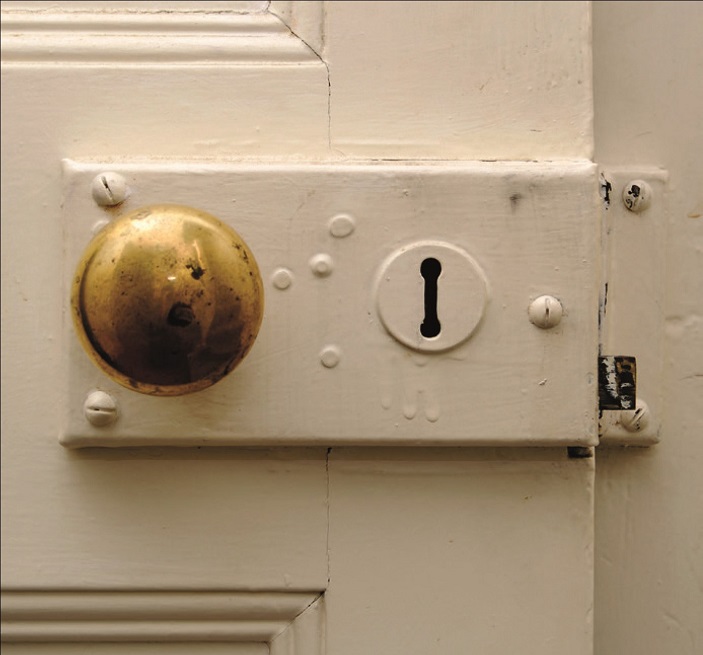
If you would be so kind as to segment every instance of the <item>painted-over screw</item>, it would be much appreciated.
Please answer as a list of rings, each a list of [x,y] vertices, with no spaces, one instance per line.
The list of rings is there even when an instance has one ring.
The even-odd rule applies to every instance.
[[[93,180],[91,187],[92,197],[97,204],[104,207],[116,206],[125,200],[129,191],[126,181],[122,175],[112,172],[106,172],[98,174]]]
[[[556,298],[550,295],[543,295],[533,300],[528,309],[529,320],[536,326],[542,329],[549,329],[558,325],[562,319],[563,313],[563,308],[561,302]]]
[[[336,238],[343,238],[348,236],[354,232],[355,226],[355,221],[353,217],[346,214],[339,214],[332,218],[329,223],[329,230],[331,235]]]
[[[620,412],[619,421],[623,428],[629,432],[640,432],[646,428],[650,421],[650,411],[646,403],[642,399],[637,399],[635,410],[624,410]]]
[[[118,417],[117,404],[114,398],[109,394],[103,391],[96,390],[89,393],[85,400],[83,408],[85,417],[92,426],[99,427],[105,427],[115,422]]]
[[[328,276],[332,273],[334,266],[334,262],[330,255],[324,253],[320,253],[315,255],[311,258],[309,263],[312,271],[317,277],[323,278]]]
[[[285,290],[289,288],[293,282],[293,275],[291,271],[285,268],[277,268],[273,273],[271,278],[273,285],[276,289]]]
[[[635,213],[639,213],[650,207],[652,195],[652,190],[650,186],[647,182],[638,179],[630,182],[624,187],[622,197],[625,205],[627,209]]]
[[[336,345],[331,345],[325,347],[320,354],[321,363],[327,368],[334,368],[339,364],[341,357],[341,351]]]

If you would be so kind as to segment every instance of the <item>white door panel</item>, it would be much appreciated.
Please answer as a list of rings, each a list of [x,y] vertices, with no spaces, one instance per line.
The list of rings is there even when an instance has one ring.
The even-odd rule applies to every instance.
[[[514,257],[531,259],[544,280],[563,279],[580,301],[565,312],[563,326],[579,325],[578,338],[558,352],[565,365],[553,403],[539,375],[542,331],[530,324],[526,309],[543,287],[508,260],[502,264],[519,286],[503,285],[509,301],[490,310],[520,318],[524,341],[503,324],[495,329],[535,370],[517,379],[507,357],[490,384],[510,386],[514,397],[540,398],[509,405],[479,403],[453,427],[460,443],[488,444],[499,431],[505,444],[592,444],[595,440],[595,372],[598,275],[596,184],[592,162],[590,3],[276,3],[267,11],[242,12],[242,2],[196,12],[154,11],[156,2],[131,11],[87,11],[76,3],[51,3],[53,10],[3,2],[2,240],[3,316],[3,637],[15,653],[221,653],[323,654],[484,652],[489,653],[589,653],[592,639],[593,459],[559,448],[397,449],[392,434],[384,435],[384,450],[339,448],[334,429],[316,425],[305,436],[293,393],[311,382],[302,374],[280,393],[298,422],[299,443],[315,443],[316,449],[244,449],[233,426],[225,448],[134,448],[67,450],[56,439],[69,403],[84,394],[66,375],[81,352],[65,349],[68,303],[62,275],[68,255],[61,212],[71,204],[62,175],[62,160],[102,163],[187,161],[194,165],[353,165],[353,159],[434,160],[437,171],[477,160],[522,160],[517,166],[587,171],[576,184],[582,207],[564,190],[562,213],[545,199],[524,213]],[[130,419],[158,426],[151,435],[169,435],[165,404],[127,400]],[[372,424],[374,414],[361,406],[341,423],[346,439],[361,444],[352,422]],[[573,277],[549,257],[562,241],[579,274]],[[197,427],[228,432],[214,404]],[[505,215],[493,210],[494,222],[511,215],[511,195],[504,190]],[[163,184],[163,202],[177,200],[178,188]],[[566,380],[576,370],[581,384],[572,398]],[[476,208],[487,202],[479,185],[470,191]],[[378,216],[375,228],[393,228],[395,217]],[[188,434],[180,417],[172,433]],[[555,175],[556,186],[568,190],[570,182]],[[542,225],[544,239],[536,239],[530,228]],[[197,395],[183,402],[198,409]],[[433,446],[429,429],[421,443]]]
[[[470,649],[483,654],[524,653],[586,655],[591,654],[593,525],[590,508],[593,494],[593,458],[569,459],[563,449],[503,450],[406,450],[373,452],[342,449],[330,457],[330,584],[326,596],[330,652],[346,655],[373,652],[406,653],[448,653]]]

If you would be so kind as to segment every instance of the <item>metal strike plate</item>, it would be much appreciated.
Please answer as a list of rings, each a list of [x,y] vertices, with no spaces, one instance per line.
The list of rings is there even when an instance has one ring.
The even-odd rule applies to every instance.
[[[149,397],[121,387],[103,375],[82,350],[66,312],[66,402],[60,441],[69,447],[156,445],[178,446],[371,444],[426,445],[594,445],[597,441],[597,373],[600,242],[598,177],[591,162],[532,163],[480,162],[312,164],[266,163],[98,163],[66,161],[64,167],[65,276],[67,289],[82,252],[100,223],[144,205],[164,202],[195,206],[220,218],[240,234],[255,254],[264,280],[266,301],[261,331],[249,355],[234,372],[210,388],[182,397]],[[109,170],[127,179],[127,199],[113,207],[100,207],[91,196],[92,179]],[[527,316],[530,303],[546,293],[561,302],[564,314],[557,326],[541,330]],[[111,420],[95,426],[86,417],[87,410],[100,417],[107,406]],[[83,406],[95,390],[103,392],[96,407]]]
[[[637,359],[637,392],[636,407],[603,409],[600,421],[601,445],[651,446],[658,442],[663,408],[663,342],[666,239],[668,215],[667,200],[668,173],[663,169],[635,167],[606,167],[601,178],[604,201],[604,287],[601,306],[601,341],[603,354],[625,353]],[[637,207],[632,204],[637,200],[647,202]]]

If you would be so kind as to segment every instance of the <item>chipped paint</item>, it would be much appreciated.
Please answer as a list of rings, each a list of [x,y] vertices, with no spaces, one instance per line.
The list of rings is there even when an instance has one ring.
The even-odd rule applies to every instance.
[[[624,356],[601,356],[599,360],[599,397],[601,410],[614,409],[631,409],[635,408],[636,390],[636,361],[634,357]]]

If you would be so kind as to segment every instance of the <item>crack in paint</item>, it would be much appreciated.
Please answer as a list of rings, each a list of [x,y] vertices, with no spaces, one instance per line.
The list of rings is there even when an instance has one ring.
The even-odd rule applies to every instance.
[[[326,482],[326,509],[327,513],[326,540],[327,572],[327,588],[329,588],[331,580],[330,546],[330,496],[330,467],[329,467],[332,448],[328,447],[326,454],[325,462]]]
[[[331,80],[330,69],[328,64],[317,50],[297,33],[291,27],[282,16],[280,16],[271,10],[271,1],[269,1],[266,11],[276,18],[288,29],[290,33],[304,44],[318,59],[324,66],[326,71],[328,91],[327,96],[327,132],[328,148],[332,151],[331,120]],[[324,22],[324,13],[322,21]]]

